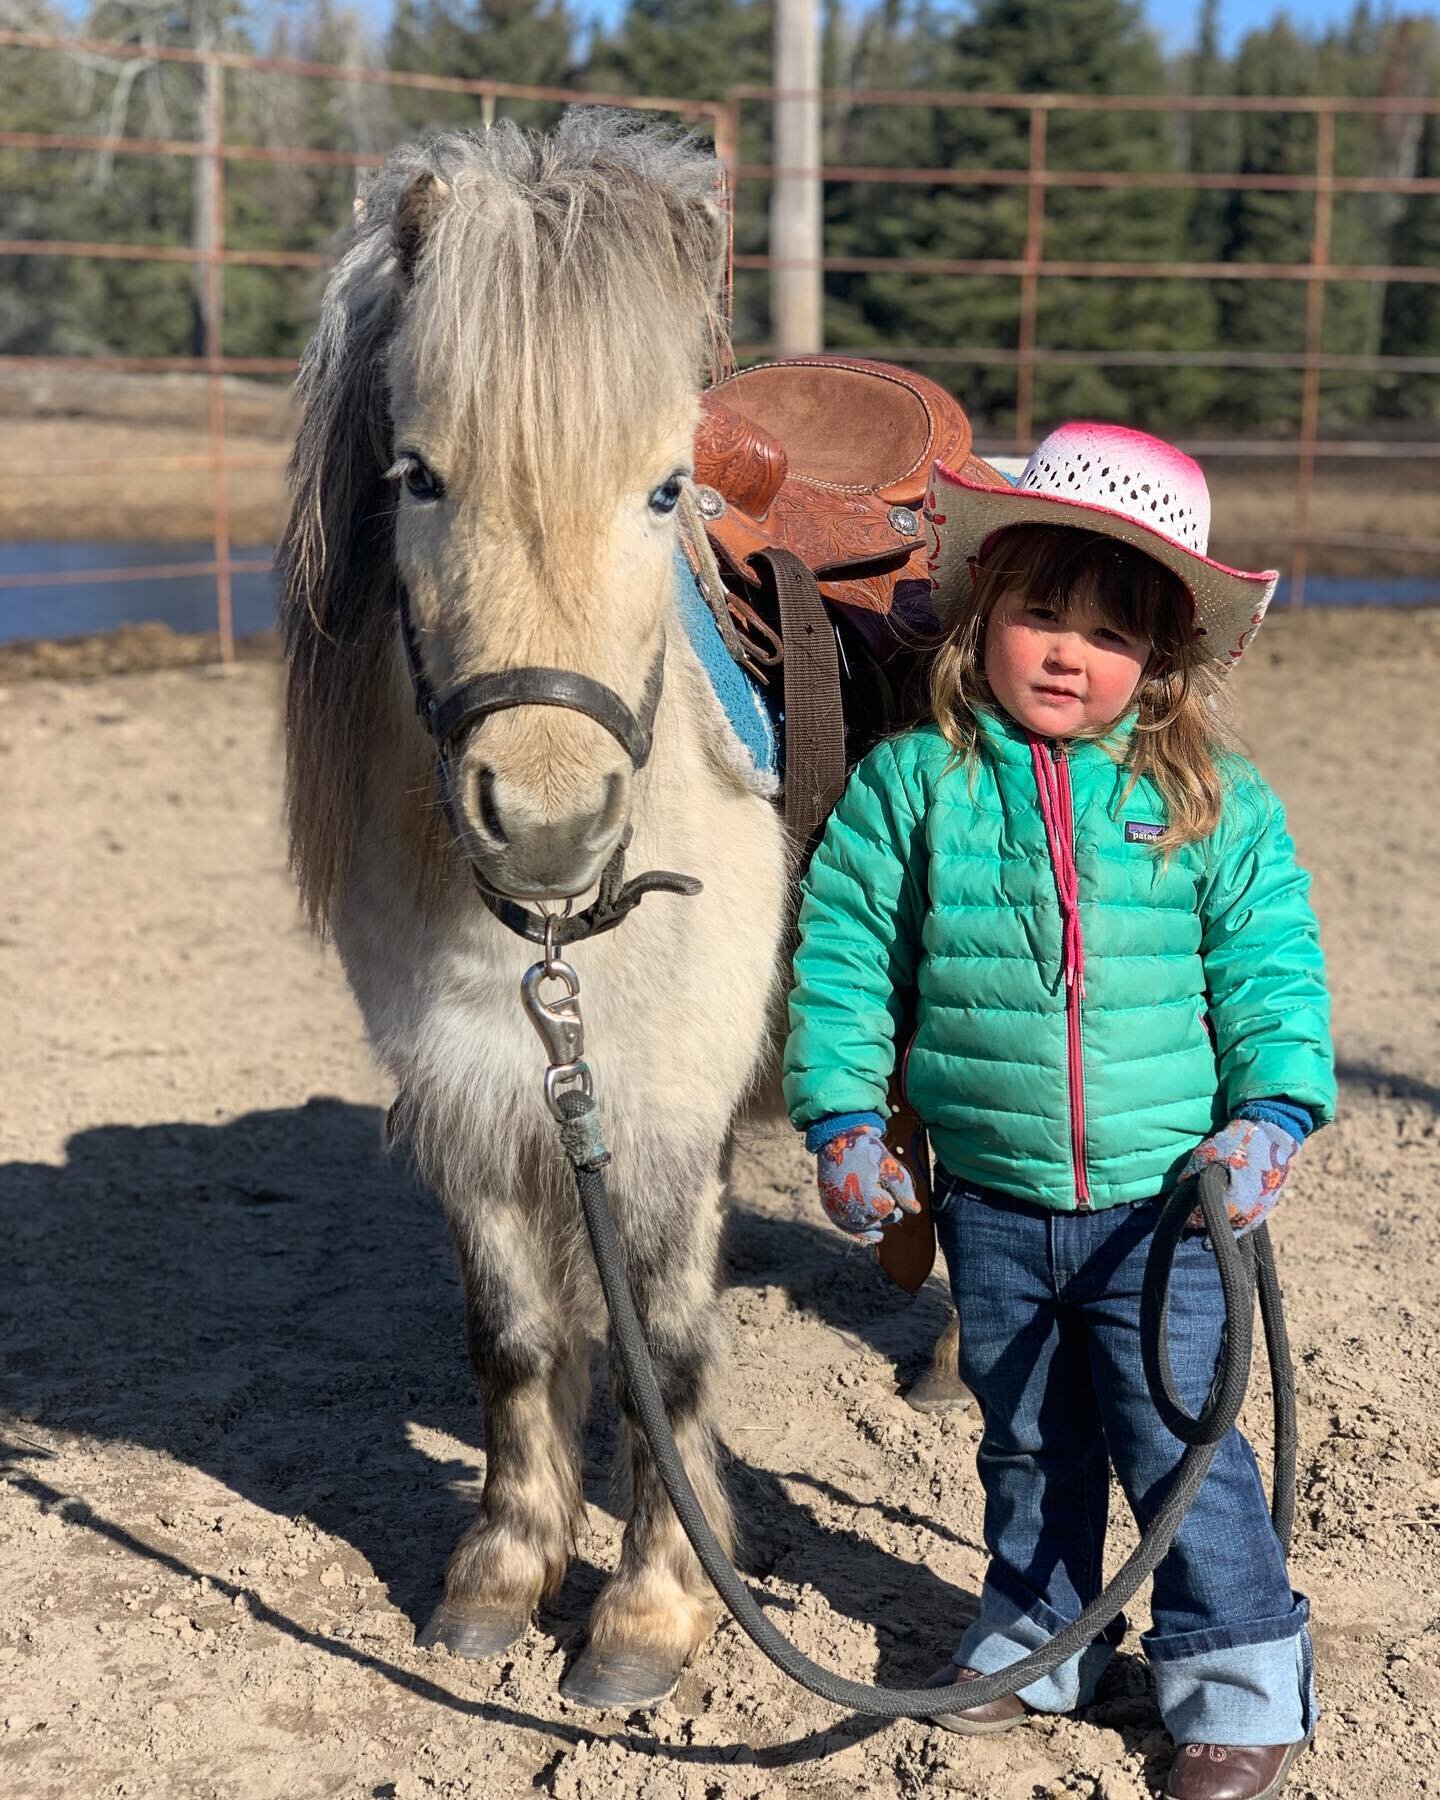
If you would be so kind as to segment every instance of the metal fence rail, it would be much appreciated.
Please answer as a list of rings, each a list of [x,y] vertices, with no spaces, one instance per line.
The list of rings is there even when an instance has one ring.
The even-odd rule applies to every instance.
[[[196,66],[206,81],[208,133],[203,139],[107,138],[89,134],[0,133],[0,147],[43,152],[92,149],[110,155],[154,157],[177,155],[206,160],[210,169],[208,247],[0,239],[0,256],[73,257],[195,265],[203,271],[203,354],[193,357],[3,357],[0,365],[125,370],[197,371],[207,375],[209,453],[200,457],[148,458],[142,464],[150,472],[208,469],[212,476],[212,558],[211,562],[0,576],[0,590],[148,581],[213,574],[216,582],[216,615],[221,659],[234,658],[233,576],[265,571],[269,564],[232,557],[227,471],[276,465],[283,459],[228,456],[223,379],[233,373],[288,373],[296,366],[287,359],[227,358],[223,352],[223,278],[227,267],[324,268],[330,260],[322,252],[236,250],[225,247],[225,167],[232,161],[361,168],[381,163],[381,155],[313,150],[305,146],[257,147],[226,142],[223,71],[356,83],[473,97],[488,108],[502,100],[580,103],[646,110],[712,126],[717,152],[728,165],[735,160],[729,129],[734,109],[724,103],[609,94],[238,54],[2,30],[0,48],[79,52]],[[0,479],[23,473],[0,463]],[[86,472],[86,464],[70,462],[66,471]],[[90,473],[110,466],[90,463]]]
[[[1024,254],[994,259],[822,257],[823,271],[1009,277],[1019,282],[1016,347],[896,345],[886,351],[893,359],[1016,369],[1015,448],[1027,452],[1034,440],[1036,371],[1057,366],[1294,370],[1302,376],[1299,430],[1295,440],[1192,445],[1199,452],[1296,460],[1296,504],[1291,547],[1291,605],[1302,603],[1311,548],[1321,546],[1434,555],[1440,544],[1429,539],[1314,530],[1310,516],[1316,464],[1327,456],[1440,458],[1440,442],[1322,441],[1319,434],[1321,379],[1327,372],[1440,374],[1440,356],[1339,355],[1322,350],[1327,284],[1338,281],[1440,283],[1440,266],[1337,265],[1332,258],[1333,207],[1336,194],[1440,194],[1440,179],[1336,175],[1334,126],[1339,115],[1436,115],[1440,97],[1387,98],[1031,95],[825,90],[822,100],[847,106],[918,106],[1021,113],[1028,119],[1028,163],[1020,168],[940,169],[830,166],[814,172],[823,182],[1019,188],[1027,193]],[[208,167],[208,244],[191,246],[0,239],[0,256],[75,257],[194,265],[202,275],[203,353],[197,356],[2,356],[0,367],[203,373],[207,384],[207,454],[147,458],[126,465],[149,473],[210,470],[213,555],[206,563],[0,576],[0,590],[214,575],[221,657],[234,657],[232,576],[265,570],[267,564],[232,558],[226,473],[279,465],[280,456],[227,455],[224,376],[291,372],[289,359],[228,357],[223,354],[224,275],[230,267],[323,268],[329,259],[314,250],[234,250],[225,244],[225,167],[235,162],[364,169],[384,160],[377,154],[231,143],[226,138],[224,70],[472,96],[490,116],[497,101],[571,102],[646,110],[709,126],[734,197],[742,183],[771,180],[775,167],[738,161],[743,107],[793,97],[774,88],[736,87],[717,102],[586,92],[398,71],[2,30],[0,47],[191,64],[206,84],[208,133],[196,139],[115,138],[89,133],[0,132],[0,149],[202,159]],[[1309,258],[1297,263],[1075,262],[1045,257],[1046,199],[1051,190],[1243,190],[1314,195]],[[1294,282],[1305,290],[1304,351],[1059,351],[1037,343],[1040,287],[1045,279],[1174,278]],[[1317,124],[1314,172],[1290,175],[1054,169],[1048,162],[1049,119],[1058,114],[1108,111],[1309,115]],[[738,254],[735,270],[768,270],[784,264],[775,256]],[[67,462],[67,473],[100,473],[110,462]],[[0,479],[21,479],[26,469],[0,461]],[[764,354],[764,345],[740,345],[741,356]]]
[[[1440,115],[1440,97],[1255,97],[965,94],[956,92],[829,89],[822,99],[840,106],[922,107],[1018,113],[1028,119],[1028,159],[1024,168],[957,170],[832,166],[816,172],[823,181],[1024,188],[1027,196],[1026,243],[1020,258],[970,259],[823,257],[822,270],[1013,277],[1019,280],[1017,348],[1012,351],[978,346],[905,347],[890,354],[959,365],[1016,367],[1015,450],[1024,455],[1034,446],[1035,374],[1041,366],[1292,368],[1303,374],[1298,439],[1290,449],[1297,462],[1296,501],[1291,539],[1291,607],[1302,605],[1311,550],[1316,547],[1431,551],[1431,541],[1319,532],[1310,525],[1316,461],[1341,449],[1319,441],[1321,375],[1331,371],[1431,373],[1440,368],[1440,357],[1338,357],[1322,351],[1327,284],[1336,281],[1440,283],[1440,266],[1339,265],[1330,256],[1335,194],[1440,194],[1440,178],[1345,177],[1335,173],[1335,127],[1337,116]],[[1037,344],[1040,283],[1045,279],[1181,278],[1234,281],[1288,281],[1305,284],[1305,350],[1294,357],[1251,351],[1138,353],[1048,350]],[[1309,257],[1304,263],[1068,262],[1045,257],[1045,196],[1052,190],[1243,190],[1314,195]],[[1057,170],[1048,165],[1049,120],[1057,114],[1086,112],[1284,114],[1312,116],[1317,124],[1314,171],[1303,175],[1155,171]],[[1346,446],[1350,454],[1440,456],[1440,443],[1365,443]],[[730,89],[731,105],[795,97],[783,89],[751,86]],[[739,165],[733,181],[774,178],[771,165]],[[738,269],[780,267],[782,258],[746,255],[734,258]],[[1231,455],[1274,455],[1269,444],[1227,445]]]

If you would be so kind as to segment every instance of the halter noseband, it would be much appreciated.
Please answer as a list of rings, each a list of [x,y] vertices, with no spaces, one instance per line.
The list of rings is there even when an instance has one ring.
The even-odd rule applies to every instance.
[[[663,683],[664,644],[658,650],[648,675],[638,715],[610,688],[577,672],[540,666],[529,666],[476,676],[444,696],[437,694],[424,667],[406,588],[399,587],[399,619],[419,718],[436,744],[436,771],[440,798],[460,837],[448,760],[452,742],[475,723],[498,712],[531,705],[554,706],[581,713],[602,726],[621,744],[637,773],[647,764],[653,744],[653,729]],[[624,881],[623,866],[630,835],[628,828],[601,875],[596,900],[581,912],[550,922],[550,942],[565,944],[615,928],[649,892],[662,891],[694,896],[703,886],[696,878],[658,870]],[[527,909],[489,886],[472,860],[471,873],[482,901],[502,925],[532,941],[546,943],[547,916]]]

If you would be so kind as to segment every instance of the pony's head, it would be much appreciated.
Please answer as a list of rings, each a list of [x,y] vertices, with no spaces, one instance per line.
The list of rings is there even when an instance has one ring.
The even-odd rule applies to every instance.
[[[323,924],[345,888],[355,825],[367,795],[366,756],[378,731],[422,731],[396,699],[407,678],[395,604],[403,583],[425,680],[441,695],[479,676],[535,666],[574,671],[606,686],[640,716],[671,612],[678,484],[690,471],[698,392],[719,348],[724,235],[712,156],[675,135],[599,110],[571,113],[549,138],[502,125],[486,133],[448,135],[392,155],[357,206],[357,239],[332,276],[299,382],[302,420],[291,468],[293,506],[282,549],[288,663],[292,850],[311,914]],[[521,899],[575,895],[592,887],[629,821],[632,759],[610,731],[582,712],[527,705],[481,717],[449,745],[453,828],[461,849],[494,889]]]

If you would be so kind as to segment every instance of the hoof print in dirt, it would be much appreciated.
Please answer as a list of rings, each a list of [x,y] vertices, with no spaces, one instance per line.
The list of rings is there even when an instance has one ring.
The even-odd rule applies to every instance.
[[[416,1648],[428,1649],[443,1645],[452,1655],[468,1660],[482,1661],[496,1655],[511,1645],[525,1630],[530,1619],[527,1613],[496,1606],[459,1610],[442,1601],[415,1638]]]
[[[588,1645],[559,1685],[562,1697],[575,1704],[599,1710],[627,1712],[656,1706],[674,1691],[684,1667],[684,1661],[653,1652],[631,1650],[603,1652]]]

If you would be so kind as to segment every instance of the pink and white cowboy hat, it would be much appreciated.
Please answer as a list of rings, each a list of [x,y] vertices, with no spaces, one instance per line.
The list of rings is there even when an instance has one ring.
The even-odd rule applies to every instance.
[[[1194,627],[1212,658],[1226,668],[1237,663],[1265,615],[1278,581],[1278,570],[1251,573],[1232,568],[1207,556],[1211,500],[1201,467],[1177,448],[1141,432],[1101,423],[1073,422],[1058,427],[1032,454],[1016,485],[995,486],[936,462],[926,508],[935,609],[945,623],[969,588],[974,568],[991,536],[1010,525],[1041,524],[1080,528],[1130,544],[1175,572],[1192,597]]]

